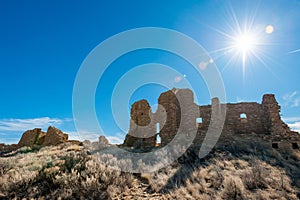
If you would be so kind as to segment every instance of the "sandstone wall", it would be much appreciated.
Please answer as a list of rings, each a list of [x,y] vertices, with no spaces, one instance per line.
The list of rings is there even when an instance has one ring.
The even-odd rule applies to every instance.
[[[63,133],[62,131],[52,126],[50,126],[47,131],[48,132],[43,132],[40,128],[36,128],[32,130],[27,130],[29,131],[24,132],[18,144],[18,147],[29,146],[27,147],[41,146],[45,146],[56,145],[61,143],[68,142],[68,135]]]
[[[44,141],[42,144],[44,146],[55,145],[69,141],[68,140],[68,135],[63,133],[62,131],[52,126],[50,126],[47,131],[47,135],[46,133]]]
[[[24,132],[18,144],[20,147],[25,146],[33,146],[41,143],[44,139],[45,133],[39,128],[35,128],[35,129]]]
[[[126,137],[125,139],[124,146],[130,147],[134,147],[138,148],[143,147],[151,147],[155,146],[156,142],[156,130],[155,121],[150,119],[154,119],[152,112],[152,110],[149,104],[146,100],[142,100],[137,102],[136,102],[132,105],[131,112],[130,127],[129,132]]]
[[[171,90],[164,93],[163,93],[159,96],[158,103],[160,106],[157,111],[157,113],[156,117],[157,121],[160,125],[161,129],[159,133],[159,134],[161,138],[161,145],[164,146],[170,142],[173,139],[177,132],[179,127],[181,115],[181,111],[178,100],[176,97],[175,92]],[[166,116],[166,120],[164,124],[163,120],[163,116]]]
[[[281,120],[280,111],[280,107],[273,94],[265,94],[263,97],[262,106],[266,115],[269,132],[271,132],[276,135],[280,135],[285,134],[290,132],[290,130],[288,126]]]
[[[202,141],[206,134],[211,122],[212,110],[216,112],[226,110],[226,115],[223,130],[222,128],[221,140],[229,139],[237,135],[249,135],[255,135],[271,142],[283,140],[288,142],[293,148],[300,146],[300,138],[299,134],[292,131],[289,128],[281,119],[280,114],[280,107],[273,94],[267,94],[263,96],[262,103],[248,102],[221,104],[217,98],[212,98],[212,105],[199,106],[194,103],[194,96],[191,90],[187,89],[177,89],[175,88],[160,95],[158,101],[159,106],[156,113],[152,113],[151,108],[146,100],[142,100],[133,104],[131,112],[130,130],[124,142],[124,146],[135,147],[154,147],[156,144],[156,137],[158,134],[161,138],[161,146],[165,146],[171,142],[177,133],[180,127],[182,132],[188,137],[193,128],[197,127],[198,131],[194,143],[202,144]],[[158,133],[156,130],[156,124],[159,124],[160,130]],[[147,126],[143,130],[136,125]],[[218,128],[215,122],[211,127]],[[200,119],[198,124],[197,118]],[[219,109],[211,109],[215,107]],[[221,114],[215,116],[221,116]]]

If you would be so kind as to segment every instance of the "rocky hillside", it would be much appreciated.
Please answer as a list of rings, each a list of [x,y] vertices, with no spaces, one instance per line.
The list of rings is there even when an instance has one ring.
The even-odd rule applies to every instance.
[[[3,154],[0,158],[0,199],[81,199],[300,199],[300,151],[288,156],[284,153],[265,145],[263,141],[247,142],[232,142],[223,149],[214,149],[205,159],[200,159],[190,150],[177,161],[168,166],[150,174],[134,174],[121,172],[118,168],[109,167],[103,162],[104,157],[92,153],[95,148],[108,151],[110,147],[103,137],[97,144],[86,141],[83,146],[71,143],[62,143],[55,146],[46,146],[39,148],[23,147],[9,153]],[[106,154],[105,159],[115,163],[114,156]],[[126,161],[118,160],[126,164],[131,164]]]

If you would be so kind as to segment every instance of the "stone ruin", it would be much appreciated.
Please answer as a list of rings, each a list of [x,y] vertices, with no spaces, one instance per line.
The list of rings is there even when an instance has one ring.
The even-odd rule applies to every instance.
[[[64,143],[68,141],[68,134],[65,134],[60,130],[52,126],[50,126],[47,130],[47,132],[43,132],[40,128],[36,128],[32,130],[27,130],[29,131],[24,132],[18,144],[19,147],[28,146],[28,147],[39,146],[44,146],[57,145],[61,143]]]
[[[36,128],[32,130],[28,130],[24,132],[18,144],[14,144],[10,145],[0,144],[0,155],[4,153],[13,151],[18,149],[22,147],[32,147],[30,148],[49,146],[54,145],[58,145],[64,143],[70,143],[78,145],[82,145],[82,143],[78,141],[74,140],[68,140],[68,134],[63,133],[62,131],[52,126],[48,126],[47,132],[43,132],[41,128]]]
[[[231,138],[241,137],[246,138],[250,135],[261,138],[269,143],[275,149],[282,147],[286,149],[299,149],[300,145],[300,137],[299,133],[290,130],[287,124],[282,121],[280,114],[280,107],[273,94],[265,94],[261,103],[252,102],[248,102],[221,104],[218,98],[213,98],[211,105],[200,106],[194,103],[194,95],[192,91],[188,89],[178,89],[174,88],[161,94],[158,99],[158,107],[157,112],[153,113],[149,103],[144,99],[134,103],[131,109],[129,131],[122,146],[135,149],[144,148],[152,148],[158,146],[164,146],[173,140],[178,130],[180,123],[184,123],[184,130],[188,138],[189,128],[196,127],[197,133],[194,139],[193,144],[201,145],[210,125],[212,113],[214,107],[226,109],[226,114],[223,128],[218,143],[221,146],[225,140],[230,142]],[[158,135],[161,139],[161,143],[156,142]]]

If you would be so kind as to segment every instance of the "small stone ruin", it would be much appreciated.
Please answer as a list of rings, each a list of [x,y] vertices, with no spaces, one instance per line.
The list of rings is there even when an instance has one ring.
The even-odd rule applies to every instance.
[[[43,132],[40,128],[36,128],[32,130],[27,130],[29,131],[24,132],[17,146],[20,147],[26,146],[30,147],[39,146],[46,146],[57,145],[63,143],[69,142],[68,139],[68,134],[63,133],[62,131],[52,126],[49,126],[48,130],[47,128],[47,132]]]

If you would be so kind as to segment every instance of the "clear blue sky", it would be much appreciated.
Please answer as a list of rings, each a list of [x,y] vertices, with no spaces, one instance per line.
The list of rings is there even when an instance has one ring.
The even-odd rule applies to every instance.
[[[229,102],[248,101],[260,102],[264,93],[274,93],[282,107],[282,114],[286,122],[290,124],[293,129],[300,130],[300,86],[299,82],[300,68],[300,0],[230,1],[112,1],[105,3],[101,1],[75,1],[67,0],[63,1],[53,0],[37,1],[32,0],[22,1],[10,0],[0,2],[0,89],[1,93],[0,104],[0,142],[13,143],[18,141],[23,131],[36,127],[40,127],[44,129],[49,125],[54,125],[76,138],[72,112],[72,91],[77,72],[86,56],[102,41],[120,32],[130,29],[142,27],[162,27],[177,30],[193,38],[205,48],[221,72]],[[149,49],[131,53],[115,61],[107,71],[97,91],[96,98],[96,105],[98,118],[104,125],[105,135],[109,137],[112,142],[120,142],[124,134],[115,126],[110,109],[110,99],[114,85],[122,75],[133,67],[144,63],[155,62],[172,66],[187,76],[185,77],[175,77],[174,86],[183,78],[190,79],[194,78],[186,63],[175,56],[164,52]],[[243,68],[241,49],[233,48],[227,48],[239,37],[238,30],[239,26],[243,31],[245,27],[252,35],[251,46]],[[137,90],[131,98],[130,103],[143,98],[148,99],[151,105],[155,104],[158,96],[165,89],[154,85],[148,85]],[[199,80],[199,90],[203,92],[203,98],[199,99],[200,104],[208,104],[210,100],[203,80]]]

